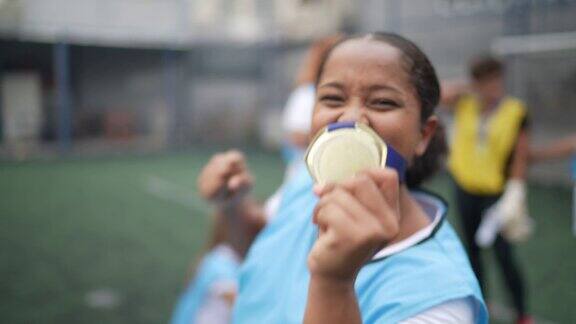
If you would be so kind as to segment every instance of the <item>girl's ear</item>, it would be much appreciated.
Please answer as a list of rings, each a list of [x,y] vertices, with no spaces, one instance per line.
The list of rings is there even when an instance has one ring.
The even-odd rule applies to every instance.
[[[436,115],[432,115],[425,121],[421,128],[421,138],[420,142],[416,146],[415,154],[417,157],[422,156],[425,152],[438,127],[439,121]]]

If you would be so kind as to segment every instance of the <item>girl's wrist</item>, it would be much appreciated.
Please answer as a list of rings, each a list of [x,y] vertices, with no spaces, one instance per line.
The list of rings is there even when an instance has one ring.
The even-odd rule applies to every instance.
[[[350,279],[332,278],[327,278],[323,276],[312,274],[309,286],[306,313],[304,323],[361,323],[362,321],[359,309],[357,296],[354,287],[354,280]]]
[[[220,202],[217,206],[217,210],[224,215],[229,217],[243,213],[245,204],[244,201],[235,200],[233,201],[228,201]]]
[[[311,288],[313,288],[318,291],[329,294],[346,294],[354,292],[354,286],[355,278],[345,278],[329,277],[321,275],[311,274],[310,284]]]

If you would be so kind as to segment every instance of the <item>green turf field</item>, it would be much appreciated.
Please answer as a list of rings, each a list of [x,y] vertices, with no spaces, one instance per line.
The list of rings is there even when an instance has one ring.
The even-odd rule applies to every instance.
[[[16,163],[0,162],[0,293],[0,313],[2,323],[167,323],[174,302],[183,284],[190,262],[201,250],[208,231],[207,206],[195,197],[195,175],[211,154],[208,150],[160,156]],[[571,235],[570,206],[570,191],[566,188],[532,186],[530,210],[537,219],[538,229],[535,239],[517,249],[529,283],[531,309],[536,316],[557,323],[576,323],[576,310],[572,307],[576,302],[576,239]],[[256,195],[262,198],[273,191],[282,179],[282,164],[277,156],[256,151],[249,151],[249,162],[257,178]],[[491,299],[502,305],[506,305],[496,269],[490,269]],[[449,198],[448,179],[441,175],[430,184],[432,188]],[[108,292],[114,302],[95,305],[89,300],[95,291]]]

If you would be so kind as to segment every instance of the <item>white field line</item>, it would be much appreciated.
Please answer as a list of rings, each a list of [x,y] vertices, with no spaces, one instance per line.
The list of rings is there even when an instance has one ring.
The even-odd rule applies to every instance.
[[[160,199],[177,204],[188,209],[194,210],[205,211],[208,209],[208,205],[197,197],[192,191],[185,187],[162,178],[154,175],[147,175],[145,178],[145,186],[146,192]]]
[[[490,313],[490,318],[503,322],[510,323],[514,323],[515,319],[515,311],[511,308],[502,304],[492,302],[489,303]],[[535,324],[559,324],[555,322],[541,317],[541,316],[532,315],[534,320]]]
[[[117,290],[107,287],[103,287],[101,288],[95,289],[87,292],[84,297],[85,304],[92,308],[102,309],[109,310],[117,308],[122,302],[122,296]]]

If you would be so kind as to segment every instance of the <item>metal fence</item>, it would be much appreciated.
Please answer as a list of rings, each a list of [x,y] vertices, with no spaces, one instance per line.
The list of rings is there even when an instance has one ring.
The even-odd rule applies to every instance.
[[[298,41],[278,37],[281,31],[271,30],[268,38],[257,41],[232,41],[227,40],[147,46],[131,44],[125,47],[117,42],[111,45],[72,41],[33,41],[5,34],[0,42],[0,74],[3,86],[0,96],[2,139],[0,154],[5,158],[60,154],[170,150],[214,143],[275,146],[282,135],[279,125],[281,109],[291,89],[295,72],[311,37]],[[508,82],[511,92],[527,102],[534,120],[535,143],[539,143],[573,130],[576,123],[576,66],[574,51],[576,47],[576,1],[494,0],[473,1],[467,0],[361,0],[345,14],[336,12],[339,27],[347,31],[392,30],[411,38],[422,47],[431,58],[442,78],[465,77],[467,61],[474,55],[493,50],[504,56],[508,64]],[[10,109],[23,104],[28,109]],[[540,36],[542,40],[523,36]],[[267,27],[273,25],[267,16]]]

